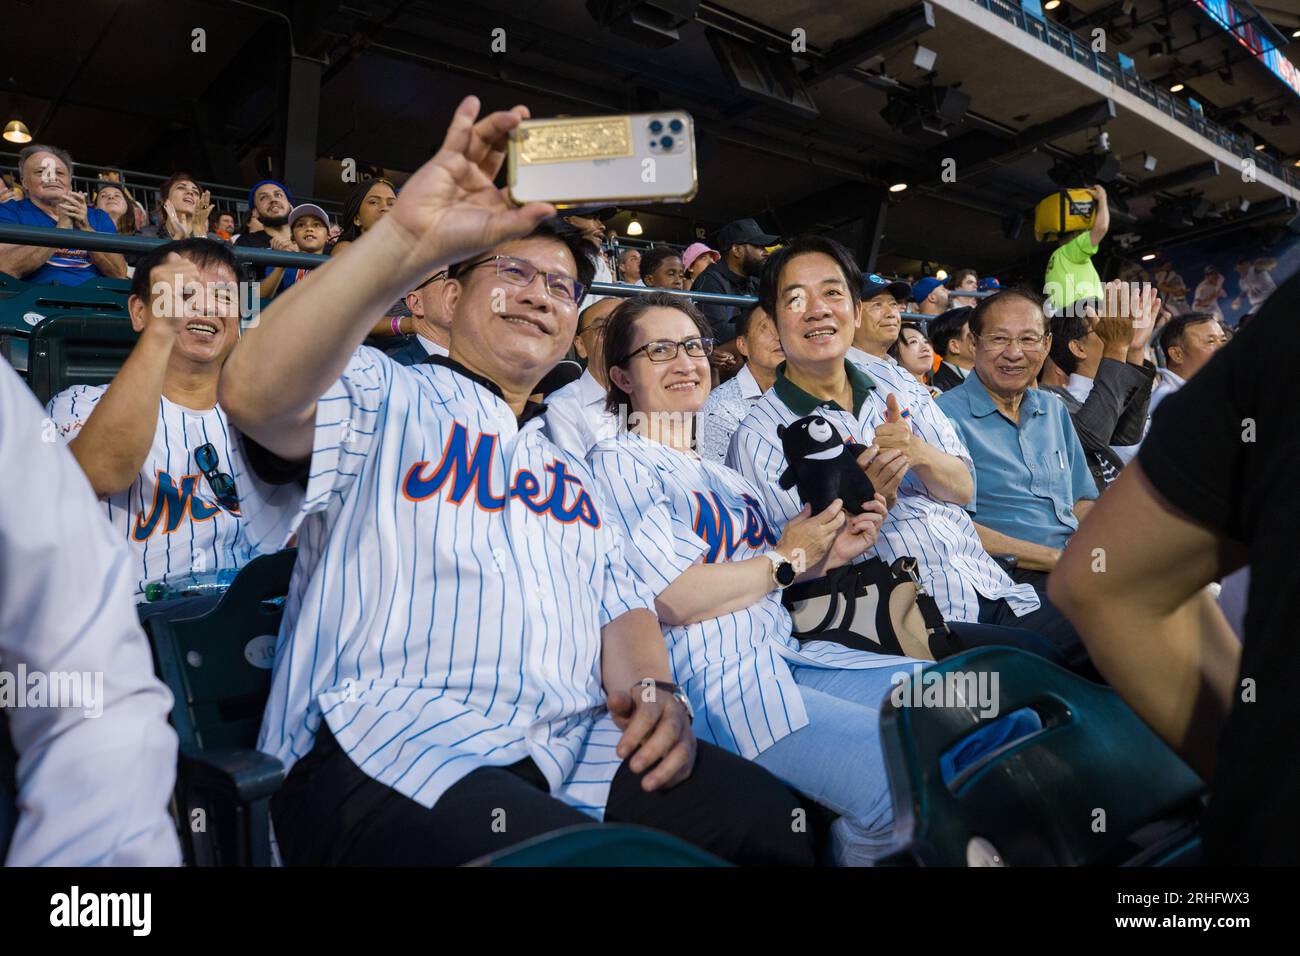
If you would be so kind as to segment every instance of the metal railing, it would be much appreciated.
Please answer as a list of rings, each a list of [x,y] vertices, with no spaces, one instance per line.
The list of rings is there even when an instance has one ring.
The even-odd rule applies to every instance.
[[[1118,62],[1094,51],[1090,45],[1065,28],[1044,19],[1026,14],[1018,0],[970,0],[1005,20],[1105,79],[1118,85],[1184,126],[1190,128],[1209,141],[1243,159],[1253,159],[1257,169],[1262,169],[1293,188],[1300,187],[1300,178],[1289,168],[1274,158],[1256,151],[1254,142],[1238,135],[1207,118],[1182,100],[1133,73],[1122,69]]]
[[[123,253],[145,253],[167,242],[163,239],[5,223],[0,223],[0,243],[79,249],[91,251]],[[315,268],[329,261],[329,256],[229,245],[237,260],[274,267]],[[708,304],[727,305],[749,308],[759,303],[755,296],[654,288],[653,291]],[[621,283],[593,282],[588,293],[601,296],[631,297],[651,290],[647,286]],[[977,299],[992,295],[992,291],[962,291],[959,296]],[[917,313],[904,312],[902,318],[925,322],[934,317]]]
[[[169,176],[79,162],[74,162],[75,169],[71,178],[73,191],[84,192],[91,201],[99,188],[107,183],[99,177],[101,173],[117,173],[125,180],[124,185],[134,199],[140,202],[151,217],[158,205],[160,188]],[[248,209],[247,200],[248,188],[209,182],[195,179],[199,188],[210,192],[214,209],[210,223],[215,226],[216,217],[223,212],[232,214],[240,225]],[[16,183],[20,178],[17,167],[18,153],[0,151],[0,172],[10,174]],[[310,202],[318,205],[334,217],[342,213],[342,204],[336,201],[305,197],[295,197],[300,204]]]

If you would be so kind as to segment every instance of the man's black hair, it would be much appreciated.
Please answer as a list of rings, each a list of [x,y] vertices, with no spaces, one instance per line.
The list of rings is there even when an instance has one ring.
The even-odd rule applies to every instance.
[[[1211,321],[1218,321],[1218,317],[1214,313],[1204,312],[1190,312],[1172,318],[1164,327],[1159,334],[1159,346],[1167,361],[1170,348],[1174,346],[1184,346],[1184,336],[1188,328]]]
[[[826,255],[834,260],[843,274],[855,311],[859,303],[862,283],[862,274],[852,255],[844,245],[826,236],[807,234],[798,237],[769,256],[760,278],[758,293],[759,305],[776,320],[781,271],[792,259],[800,255],[819,253]]]
[[[756,317],[763,314],[761,305],[755,305],[742,311],[735,320],[736,337],[742,337],[747,335]]]
[[[1013,299],[1022,299],[1035,305],[1043,319],[1043,330],[1045,334],[1051,331],[1044,307],[1045,301],[1043,297],[1029,288],[1019,286],[1005,289],[979,301],[970,314],[968,320],[970,331],[978,338],[982,332],[984,318],[990,310],[1000,303]]]
[[[232,273],[232,281],[237,281],[240,274],[237,260],[225,243],[201,237],[192,237],[166,243],[144,254],[136,264],[131,286],[130,294],[148,302],[152,294],[150,276],[152,269],[159,265],[173,252],[190,261],[201,269],[213,266],[226,266]]]
[[[947,356],[949,344],[953,338],[962,338],[962,328],[967,324],[972,307],[964,306],[947,310],[929,321],[928,331],[931,344],[936,354],[941,358]]]
[[[567,222],[557,217],[551,217],[541,221],[533,231],[520,239],[553,239],[561,243],[569,250],[576,264],[576,278],[589,290],[595,274],[594,248],[578,229]],[[449,268],[449,278],[458,279],[465,273],[465,268],[469,263],[483,259],[483,254],[455,264]]]
[[[640,267],[640,274],[643,281],[646,276],[656,271],[665,260],[675,256],[680,258],[682,252],[666,244],[657,244],[648,249],[642,251]]]
[[[1071,308],[1051,317],[1050,324],[1052,338],[1049,353],[1054,363],[1068,376],[1077,370],[1079,362],[1078,358],[1069,348],[1070,343],[1087,336],[1091,329],[1091,323],[1082,310],[1076,310]]]

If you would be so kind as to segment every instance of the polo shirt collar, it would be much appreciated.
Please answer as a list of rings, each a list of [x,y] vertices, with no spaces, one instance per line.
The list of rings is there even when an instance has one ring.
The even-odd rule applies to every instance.
[[[434,354],[427,357],[426,363],[443,367],[466,378],[490,392],[504,403],[504,397],[501,389],[495,382],[470,370],[448,356]],[[543,414],[546,410],[546,404],[529,401],[525,405],[523,412],[517,419],[517,424],[521,427],[530,420]]]
[[[778,398],[799,416],[806,416],[825,406],[839,407],[836,403],[813,396],[791,382],[785,375],[786,363],[782,362],[778,367],[774,388]],[[851,386],[853,406],[852,413],[857,417],[871,391],[876,388],[876,382],[860,367],[845,359],[845,370]]]
[[[747,362],[735,376],[740,393],[742,398],[752,400],[760,398],[763,392],[753,375]]]
[[[972,414],[977,419],[995,412],[1001,414],[1001,410],[983,384],[976,370],[972,369],[961,387],[965,389]],[[1037,388],[1030,387],[1022,398],[1021,409],[1035,415],[1045,414],[1046,409]]]

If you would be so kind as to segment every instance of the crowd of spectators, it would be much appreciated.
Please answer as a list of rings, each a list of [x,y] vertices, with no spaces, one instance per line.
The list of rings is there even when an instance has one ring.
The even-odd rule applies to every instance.
[[[606,207],[563,209],[563,220],[508,207],[483,164],[473,207],[437,196],[418,172],[402,192],[382,178],[355,186],[334,237],[329,215],[270,178],[252,186],[244,230],[185,172],[168,178],[150,218],[121,182],[101,181],[92,201],[71,189],[72,157],[52,146],[30,146],[20,157],[20,184],[0,206],[0,222],[158,237],[168,243],[133,259],[128,313],[139,340],[111,386],[75,386],[52,397],[46,411],[130,559],[130,590],[142,604],[150,586],[239,566],[296,538],[301,547],[261,747],[286,761],[290,775],[272,810],[288,862],[455,862],[592,816],[658,826],[740,862],[811,862],[811,847],[772,822],[806,794],[832,812],[831,858],[869,864],[888,851],[894,821],[877,724],[889,673],[918,662],[836,642],[800,642],[780,598],[783,588],[871,558],[915,560],[919,581],[963,648],[1008,644],[1138,695],[1158,700],[1149,675],[1132,677],[1134,653],[1096,636],[1113,619],[1081,608],[1109,597],[1055,571],[1115,488],[1132,499],[1134,455],[1172,478],[1171,422],[1198,406],[1189,380],[1211,367],[1219,388],[1248,388],[1223,379],[1221,288],[1196,293],[1199,310],[1172,316],[1155,290],[1103,282],[1092,262],[1109,226],[1104,189],[1092,189],[1101,211],[1091,229],[1061,238],[1039,290],[998,285],[968,269],[911,283],[862,271],[847,247],[825,236],[779,237],[744,217],[684,250],[662,243],[606,255]],[[384,652],[456,642],[439,589],[452,579],[485,595],[536,593],[519,615],[478,615],[497,676],[517,663],[522,682],[512,705],[545,732],[529,744],[481,693],[493,671],[452,647],[402,675],[420,703],[407,711],[385,700]],[[875,489],[872,499],[811,512],[787,478],[783,431],[811,415],[836,430]],[[432,558],[395,556],[384,579],[358,585],[392,600],[364,602],[319,644],[322,619],[301,597],[330,595],[332,558],[395,549],[396,519],[377,505],[400,506]],[[116,253],[2,244],[0,269],[32,283],[128,277],[128,262]],[[242,333],[234,285],[241,247],[330,255],[324,268],[261,267],[255,277],[268,312]],[[450,217],[493,216],[501,241],[403,229],[427,203]],[[357,715],[394,726],[388,776],[358,759]],[[987,725],[962,754],[967,763],[1042,725],[1028,712]],[[362,689],[340,721],[322,719],[345,655]],[[508,841],[468,828],[470,814],[494,804],[517,808]],[[561,673],[536,646],[543,637],[571,641],[593,673]],[[523,678],[525,659],[558,691],[548,710]],[[471,153],[463,104],[444,150]],[[627,299],[590,290],[614,279],[646,288]],[[520,117],[513,112],[472,134],[493,141]],[[662,698],[625,699],[643,678],[667,689]],[[322,655],[316,671],[290,664],[291,649]],[[443,765],[421,765],[424,746],[444,748]],[[410,243],[409,256],[385,260],[384,244]],[[708,299],[707,294],[757,297],[749,307]],[[168,837],[158,835],[154,862],[172,861]],[[418,491],[454,472],[451,493]],[[618,734],[643,719],[641,745]],[[524,506],[543,524],[524,532]],[[576,353],[573,375],[552,374]],[[659,788],[669,812],[644,796]],[[592,717],[608,691],[608,717]]]

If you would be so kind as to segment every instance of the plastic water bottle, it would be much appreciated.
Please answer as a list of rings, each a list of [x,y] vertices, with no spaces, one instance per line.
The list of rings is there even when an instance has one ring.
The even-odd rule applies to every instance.
[[[166,582],[152,582],[145,587],[145,596],[148,603],[179,598],[188,598],[225,592],[238,574],[238,569],[228,568],[210,572],[199,573],[172,579]]]

